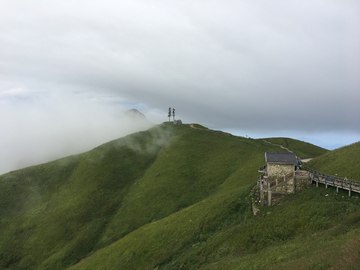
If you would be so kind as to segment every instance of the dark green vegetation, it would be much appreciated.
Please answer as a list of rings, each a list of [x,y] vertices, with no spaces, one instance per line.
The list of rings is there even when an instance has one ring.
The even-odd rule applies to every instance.
[[[346,146],[345,146],[327,153],[323,155],[313,159],[308,163],[306,164],[307,166],[328,174],[333,175],[337,174],[338,176],[356,180],[360,180],[360,142],[359,142]]]
[[[325,149],[305,142],[289,138],[266,138],[266,140],[272,143],[284,146],[294,152],[298,157],[313,156],[319,156],[329,151]],[[281,150],[284,152],[287,150]]]
[[[360,199],[347,197],[347,192],[337,194],[334,189],[308,188],[296,195],[289,195],[274,206],[262,208],[256,216],[252,216],[251,205],[258,167],[264,164],[264,151],[282,151],[279,147],[268,144],[260,140],[245,139],[218,132],[211,132],[198,125],[191,129],[188,125],[178,126],[161,125],[144,132],[140,132],[105,144],[86,153],[23,169],[0,176],[0,268],[7,269],[129,269],[326,269],[332,266],[336,269],[356,269],[360,259],[360,240],[359,233],[360,211]],[[304,155],[316,155],[315,150],[304,143]]]

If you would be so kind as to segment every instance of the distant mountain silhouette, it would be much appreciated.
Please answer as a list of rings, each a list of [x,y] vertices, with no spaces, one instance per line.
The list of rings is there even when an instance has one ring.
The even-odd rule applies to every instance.
[[[136,119],[140,119],[144,120],[147,119],[145,115],[139,111],[135,109],[131,109],[129,110],[125,113],[126,117],[132,118],[138,120]]]

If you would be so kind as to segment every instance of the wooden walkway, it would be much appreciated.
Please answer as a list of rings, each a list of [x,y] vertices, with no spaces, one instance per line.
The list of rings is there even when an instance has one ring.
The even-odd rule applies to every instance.
[[[332,176],[318,171],[311,168],[304,168],[303,170],[297,171],[284,176],[277,179],[269,183],[267,178],[265,178],[265,173],[258,176],[258,182],[261,190],[269,190],[274,187],[281,183],[289,180],[294,177],[309,177],[312,181],[316,183],[316,187],[318,187],[319,183],[324,184],[326,188],[330,186],[336,187],[338,193],[339,188],[349,191],[349,196],[351,196],[351,192],[360,193],[360,182],[355,180],[347,179],[342,179],[336,176]],[[265,166],[259,167],[259,172],[265,172]]]
[[[337,193],[339,189],[339,188],[350,191],[349,192],[349,196],[351,196],[351,192],[353,192],[360,193],[360,182],[358,181],[347,179],[342,179],[336,176],[334,176],[328,175],[310,168],[305,168],[305,170],[307,170],[312,181],[316,182],[316,187],[320,183],[324,184],[326,188],[329,186],[333,186],[337,188]]]

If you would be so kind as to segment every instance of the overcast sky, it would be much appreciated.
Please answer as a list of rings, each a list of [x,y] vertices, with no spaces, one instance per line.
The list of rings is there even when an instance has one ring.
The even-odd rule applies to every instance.
[[[169,0],[93,1],[38,1],[0,0],[0,145],[1,173],[23,166],[86,150],[107,141],[144,128],[140,126],[133,127],[120,116],[127,110],[135,107],[146,115],[149,120],[156,124],[167,120],[168,107],[176,107],[176,117],[187,123],[199,123],[210,128],[229,131],[236,135],[258,138],[278,136],[303,140],[331,149],[360,140],[360,2],[356,0],[266,1],[239,0],[233,1],[206,0],[173,1]]]

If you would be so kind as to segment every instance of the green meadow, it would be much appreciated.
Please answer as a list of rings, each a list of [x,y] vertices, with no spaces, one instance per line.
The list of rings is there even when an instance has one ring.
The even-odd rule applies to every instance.
[[[305,165],[309,167],[313,168],[331,175],[337,175],[340,177],[347,177],[347,178],[360,181],[360,163],[359,165],[360,157],[360,142],[358,142],[353,144],[336,149],[328,152],[321,156],[315,158]]]
[[[289,138],[266,138],[265,140],[274,144],[281,145],[289,149],[295,153],[298,157],[303,157],[310,156],[314,157],[319,156],[327,152],[326,150],[320,147],[301,141]],[[281,151],[285,151],[287,150],[283,150]]]
[[[158,125],[146,131],[135,133],[107,143],[85,153],[11,172],[0,176],[0,269],[229,269],[358,269],[360,262],[360,200],[357,195],[349,197],[347,192],[321,186],[305,188],[297,194],[288,195],[272,206],[261,208],[257,215],[253,216],[252,205],[259,166],[264,165],[264,151],[283,152],[282,148],[267,143],[262,140],[249,139],[220,132],[213,132],[199,125],[189,126]],[[359,180],[360,169],[352,160],[359,160],[359,143],[331,151],[303,142],[287,138],[273,138],[267,140],[287,147],[300,156],[318,156],[306,165],[329,174],[345,174],[352,179]]]

